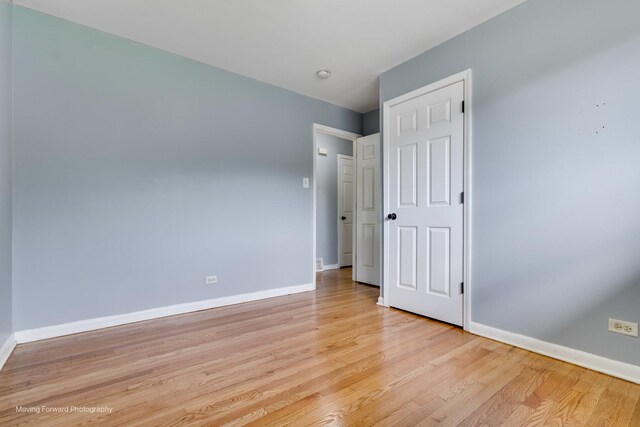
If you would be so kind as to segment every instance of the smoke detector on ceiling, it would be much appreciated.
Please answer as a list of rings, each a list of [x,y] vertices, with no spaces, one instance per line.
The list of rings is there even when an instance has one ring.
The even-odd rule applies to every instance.
[[[327,70],[320,70],[316,73],[319,79],[328,79],[331,75],[331,71]]]

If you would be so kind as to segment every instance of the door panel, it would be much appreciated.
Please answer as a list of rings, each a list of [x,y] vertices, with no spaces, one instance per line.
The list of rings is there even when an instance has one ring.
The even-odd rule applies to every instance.
[[[427,278],[428,279],[427,288],[429,292],[445,296],[449,296],[450,292],[450,274],[451,270],[450,255],[450,228],[444,227],[428,227],[428,240],[427,249],[428,253]]]
[[[380,275],[381,213],[380,208],[381,200],[380,177],[380,134],[375,134],[357,140],[357,160],[356,164],[357,176],[356,183],[357,187],[356,196],[357,213],[356,218],[357,225],[356,232],[356,267],[355,276],[357,281],[380,286]]]
[[[372,166],[362,168],[362,209],[368,211],[375,210],[376,197],[375,196],[375,180],[376,176],[375,171],[376,168]]]
[[[374,248],[376,228],[374,224],[362,224],[362,234],[360,237],[362,241],[361,245],[358,247],[362,250],[357,253],[358,258],[362,257],[361,258],[361,266],[367,268],[371,268],[375,267],[375,248]]]
[[[427,111],[427,115],[428,119],[427,123],[427,127],[431,127],[436,124],[443,122],[447,122],[447,123],[451,121],[451,100],[447,98],[447,100],[430,105],[426,105]]]
[[[345,181],[342,184],[342,214],[348,214],[353,215],[353,187],[354,183]],[[353,179],[353,177],[347,177],[345,174],[345,179]]]
[[[418,185],[417,178],[417,154],[418,150],[417,143],[405,146],[399,147],[399,181],[400,205],[406,207],[417,207],[417,189]]]
[[[389,305],[458,325],[463,324],[463,298],[460,285],[463,279],[463,206],[459,196],[463,191],[464,139],[464,123],[462,109],[464,94],[464,83],[460,82],[436,91],[412,99],[390,108],[389,152],[389,213],[396,213],[396,220],[388,220],[389,234]]]
[[[398,271],[398,286],[416,291],[417,289],[417,270],[418,262],[417,239],[417,227],[398,227],[397,231],[398,235],[398,252],[397,261],[399,266]]]
[[[428,186],[429,194],[429,204],[432,206],[448,206],[450,203],[450,145],[450,141],[449,137],[435,139],[429,142],[429,157],[428,168],[429,172],[428,176],[429,182]]]
[[[417,110],[413,110],[407,112],[402,115],[398,116],[398,121],[397,119],[398,125],[397,134],[400,135],[408,133],[417,131]]]

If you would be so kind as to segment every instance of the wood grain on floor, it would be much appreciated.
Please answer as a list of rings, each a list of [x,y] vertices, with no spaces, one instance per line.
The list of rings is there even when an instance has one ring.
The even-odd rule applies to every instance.
[[[459,328],[396,310],[376,306],[379,289],[350,281],[350,268],[319,274],[317,291],[181,315],[18,346],[0,374],[0,425],[27,424],[61,426],[83,424],[124,425],[215,425],[296,426],[324,424],[374,426],[457,425],[468,426],[579,425],[596,426],[640,426],[640,386],[463,332]],[[112,408],[111,414],[90,408]]]

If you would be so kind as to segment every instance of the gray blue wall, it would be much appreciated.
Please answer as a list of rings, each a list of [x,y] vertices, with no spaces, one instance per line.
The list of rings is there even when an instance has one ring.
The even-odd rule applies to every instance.
[[[11,51],[12,37],[12,4],[5,0],[0,0],[0,347],[12,331],[12,285],[11,281],[12,269],[12,134],[12,55]]]
[[[15,131],[14,318],[16,330],[33,328],[211,298],[311,283],[313,278],[312,257],[312,190],[302,188],[302,178],[312,176],[314,122],[358,133],[362,132],[361,114],[23,8],[14,7]],[[204,286],[205,276],[218,274],[219,284]]]
[[[371,135],[380,132],[380,110],[376,109],[367,113],[363,115],[363,128],[364,136]]]
[[[316,239],[316,258],[323,258],[324,266],[338,264],[338,227],[337,223],[338,211],[338,197],[337,190],[338,182],[337,175],[338,171],[337,158],[339,154],[353,156],[353,141],[325,134],[318,133],[316,142],[318,148],[326,148],[328,152],[327,156],[320,156],[316,154],[316,224],[317,228]]]
[[[640,340],[607,332],[607,319],[611,317],[640,323],[640,114],[638,77],[640,73],[640,1],[620,0],[613,3],[603,0],[534,0],[524,4],[381,75],[382,102],[471,67],[473,71],[473,172],[472,321],[630,363],[640,364]]]

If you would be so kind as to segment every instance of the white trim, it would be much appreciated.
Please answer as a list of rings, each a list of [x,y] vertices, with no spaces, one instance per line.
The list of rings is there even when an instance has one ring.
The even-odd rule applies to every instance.
[[[338,137],[349,140],[355,140],[363,136],[362,135],[323,125],[314,123],[313,127],[314,131],[318,131],[318,132]]]
[[[341,268],[339,264],[333,264],[331,265],[324,265],[324,267],[322,271],[333,270]]]
[[[363,136],[358,136],[357,138],[352,140],[352,153],[354,173],[353,180],[353,190],[354,190],[352,202],[352,281],[357,281],[357,233],[357,192],[358,187],[357,174],[357,161],[358,157],[357,152],[357,139]],[[340,263],[340,256],[338,259],[338,263]]]
[[[390,135],[389,114],[391,107],[462,81],[464,85],[464,100],[465,104],[464,123],[464,191],[465,195],[464,202],[464,262],[464,295],[463,328],[468,331],[471,317],[471,296],[472,288],[471,278],[472,196],[472,181],[471,177],[472,169],[471,155],[472,151],[472,83],[472,70],[469,69],[390,100],[384,102],[382,111],[383,133],[382,145],[384,154],[383,159],[383,192],[384,204],[383,219],[389,211],[389,202],[388,198],[389,190],[389,160],[388,143]],[[379,304],[388,307],[389,260],[388,255],[389,228],[388,221],[383,220],[383,284]]]
[[[470,332],[481,336],[511,345],[556,359],[560,360],[609,375],[639,384],[640,384],[640,366],[630,364],[606,358],[582,351],[547,342],[526,336],[502,330],[474,322],[470,322]]]
[[[465,106],[464,123],[464,136],[465,140],[464,151],[464,225],[463,237],[464,241],[463,265],[464,291],[463,326],[464,330],[468,331],[471,323],[471,300],[472,285],[471,275],[472,221],[472,113],[473,109],[472,94],[472,71],[469,69],[463,73]]]
[[[0,347],[0,372],[16,346],[15,334],[11,334],[4,343]]]
[[[315,123],[312,125],[313,137],[313,169],[312,174],[313,186],[312,193],[313,191],[312,234],[312,260],[313,264],[312,271],[312,279],[313,289],[316,290],[316,270],[315,261],[317,257],[316,246],[317,239],[316,234],[317,215],[316,211],[317,207],[316,196],[317,196],[316,173],[317,167],[316,163],[317,153],[317,142],[316,137],[317,133],[321,133],[338,137],[352,141],[353,145],[353,155],[355,159],[357,150],[356,141],[361,135],[331,127]],[[353,269],[352,278],[355,281],[355,269]],[[355,262],[356,253],[354,249],[353,256]]]
[[[15,340],[20,344],[100,329],[164,317],[248,302],[314,290],[314,284],[306,284],[302,285],[286,287],[238,295],[180,304],[124,314],[90,319],[63,324],[15,332]]]
[[[340,160],[351,160],[353,163],[354,172],[353,177],[353,186],[354,190],[357,190],[357,185],[356,180],[357,176],[356,172],[356,153],[352,151],[354,155],[350,156],[341,154],[336,155],[337,169],[337,185],[338,207],[343,203],[340,202],[341,184],[341,180],[342,174],[339,167],[340,163]],[[337,211],[336,222],[338,233],[338,242],[337,246],[338,262],[339,268],[343,267],[342,262],[342,246],[344,237],[340,230],[342,226],[342,221],[337,217],[341,214]],[[356,195],[354,191],[352,202],[352,241],[355,242],[356,234],[356,229],[353,222],[356,218]],[[352,259],[351,265],[353,269],[352,273],[355,269],[356,253],[352,242]],[[352,141],[355,149],[356,140]]]

